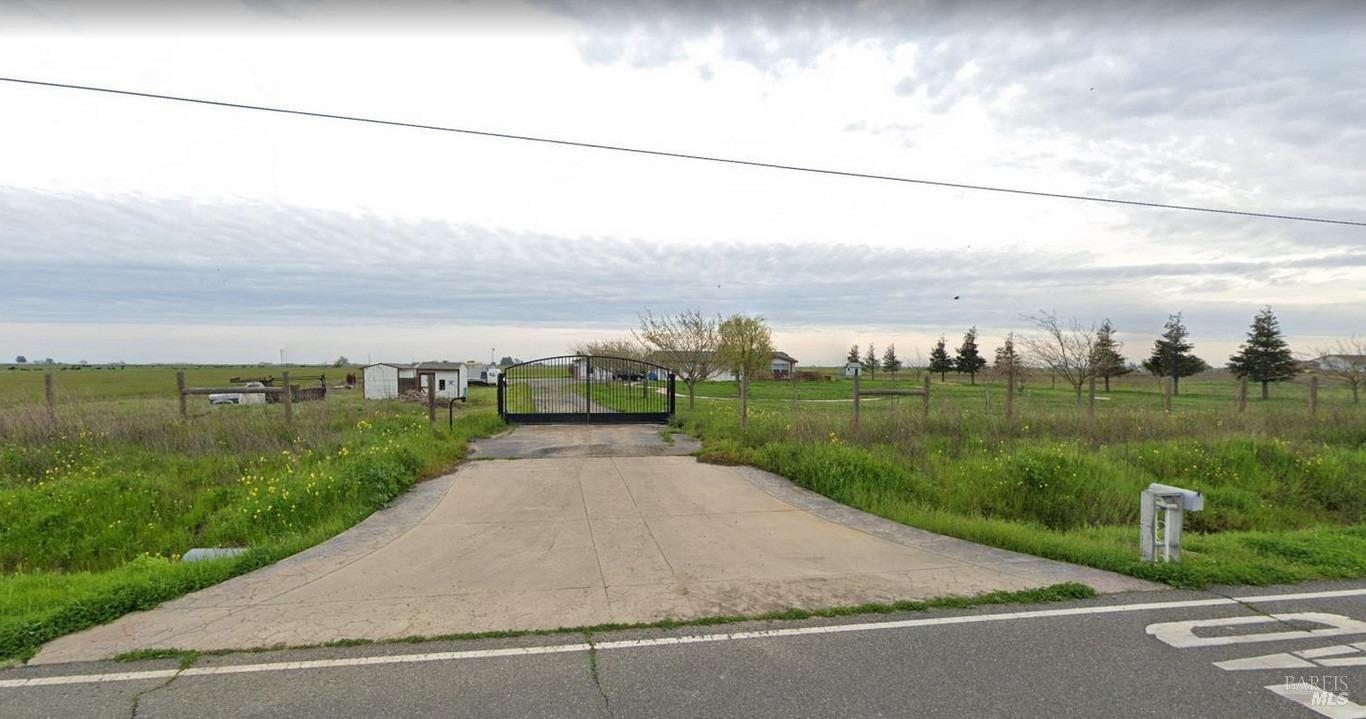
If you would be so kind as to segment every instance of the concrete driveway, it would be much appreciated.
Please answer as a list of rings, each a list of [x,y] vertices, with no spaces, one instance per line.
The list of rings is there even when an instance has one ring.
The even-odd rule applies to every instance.
[[[917,530],[850,509],[756,469],[701,464],[688,456],[612,456],[618,454],[667,454],[671,447],[654,427],[522,428],[503,438],[481,441],[475,456],[518,454],[541,458],[473,461],[449,475],[423,484],[343,535],[271,566],[143,612],[47,644],[35,663],[92,660],[140,648],[223,649],[518,629],[539,629],[757,613],[792,607],[813,608],[1028,588],[1075,580],[1107,592],[1158,588],[1128,577],[994,549]],[[593,446],[598,456],[554,456],[582,446]]]

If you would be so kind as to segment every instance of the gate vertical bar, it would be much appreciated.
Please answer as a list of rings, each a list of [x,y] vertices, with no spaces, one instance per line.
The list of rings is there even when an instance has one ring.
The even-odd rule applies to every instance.
[[[593,368],[591,356],[585,358],[585,364],[586,368],[585,377],[585,422],[591,425],[591,395]]]

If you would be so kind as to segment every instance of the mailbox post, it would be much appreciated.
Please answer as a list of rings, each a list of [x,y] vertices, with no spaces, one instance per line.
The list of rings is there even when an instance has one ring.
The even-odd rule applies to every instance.
[[[1141,560],[1148,561],[1180,562],[1181,556],[1181,535],[1184,513],[1188,511],[1203,511],[1204,497],[1198,492],[1153,482],[1141,495]]]

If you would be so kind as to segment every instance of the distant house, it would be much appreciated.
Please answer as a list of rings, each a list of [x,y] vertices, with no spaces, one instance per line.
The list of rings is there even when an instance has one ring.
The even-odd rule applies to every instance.
[[[770,361],[770,373],[774,379],[786,379],[791,377],[796,371],[797,360],[791,356],[781,351],[775,351]]]
[[[765,377],[775,379],[788,379],[796,372],[797,360],[784,352],[773,351]],[[716,381],[733,381],[737,378],[727,370],[723,370],[716,375],[712,379]]]
[[[585,357],[579,357],[570,362],[570,377],[574,379],[586,379],[590,378],[595,381],[610,381],[617,378],[629,380],[640,379],[632,375],[639,373],[640,366],[630,361],[623,362],[609,358],[599,358],[597,363],[590,363],[590,359]]]
[[[1345,371],[1366,369],[1366,355],[1352,354],[1328,354],[1308,361],[1306,365],[1310,369],[1322,371]]]
[[[843,375],[848,378],[851,378],[860,374],[862,370],[862,364],[859,362],[854,362],[846,362],[843,368]]]

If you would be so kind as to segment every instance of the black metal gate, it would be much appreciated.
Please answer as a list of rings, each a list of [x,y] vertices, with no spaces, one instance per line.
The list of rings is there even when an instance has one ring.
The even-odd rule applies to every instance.
[[[519,423],[667,423],[672,419],[675,409],[675,374],[666,367],[638,359],[580,355],[568,355],[534,360],[505,368],[498,379],[498,399],[499,413],[505,421]]]

